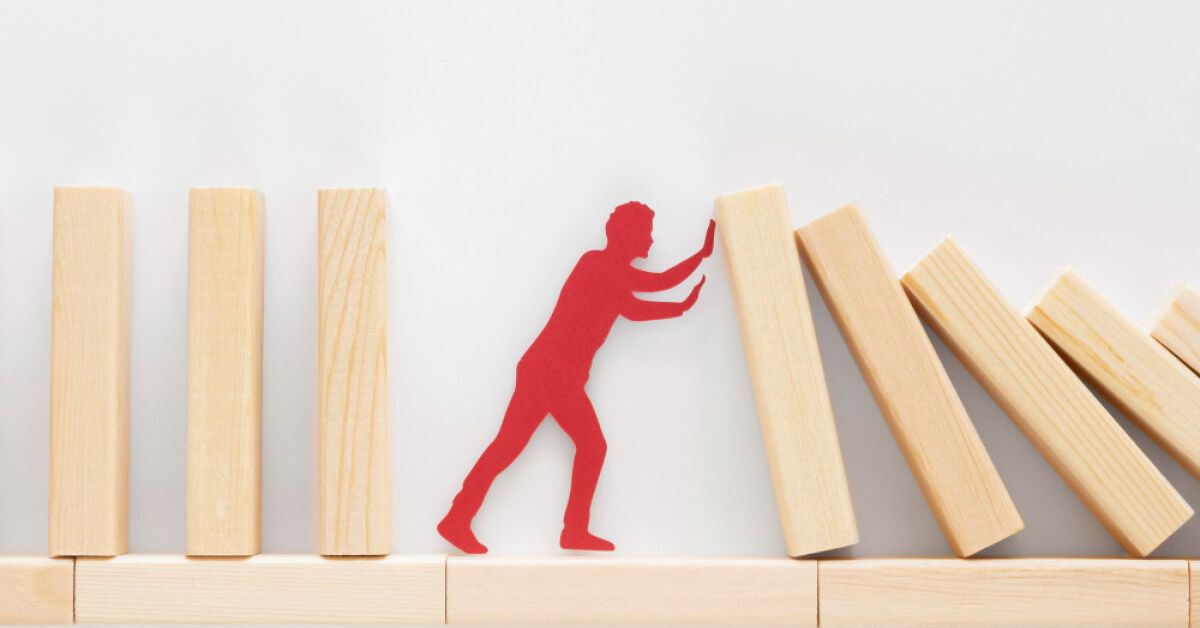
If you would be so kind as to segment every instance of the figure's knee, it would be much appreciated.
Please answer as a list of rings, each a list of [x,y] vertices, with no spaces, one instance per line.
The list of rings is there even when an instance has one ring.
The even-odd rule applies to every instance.
[[[576,455],[590,460],[603,461],[606,456],[607,450],[607,443],[605,438],[601,432],[597,431],[573,439],[576,447]]]

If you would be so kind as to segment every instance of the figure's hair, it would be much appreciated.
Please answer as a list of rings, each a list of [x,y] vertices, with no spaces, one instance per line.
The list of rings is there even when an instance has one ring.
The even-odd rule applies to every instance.
[[[649,206],[637,201],[631,201],[616,207],[610,215],[605,227],[606,235],[610,241],[615,237],[619,239],[632,226],[643,221],[648,221],[653,218],[654,212]]]

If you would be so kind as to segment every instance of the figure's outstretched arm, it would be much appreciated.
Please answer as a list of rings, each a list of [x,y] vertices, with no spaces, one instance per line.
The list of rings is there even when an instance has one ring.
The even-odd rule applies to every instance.
[[[633,278],[631,287],[634,292],[653,292],[666,290],[675,287],[686,279],[698,266],[703,259],[711,255],[713,249],[715,232],[715,221],[710,220],[705,242],[701,249],[696,253],[670,268],[661,272],[653,272],[636,269],[631,269]]]
[[[666,319],[680,316],[694,305],[698,297],[701,288],[707,279],[703,275],[700,281],[682,302],[668,302],[646,301],[631,297],[622,312],[622,316],[631,321],[645,321]]]

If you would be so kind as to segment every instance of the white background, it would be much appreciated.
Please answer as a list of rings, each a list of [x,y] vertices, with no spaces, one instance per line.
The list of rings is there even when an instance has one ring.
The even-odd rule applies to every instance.
[[[327,186],[381,186],[390,192],[391,373],[396,553],[449,551],[433,530],[463,476],[495,431],[513,383],[513,366],[549,314],[562,281],[581,252],[603,244],[603,224],[613,205],[638,198],[658,211],[655,248],[643,267],[663,269],[699,247],[715,195],[771,182],[784,182],[797,226],[850,201],[860,203],[897,272],[906,269],[943,236],[953,233],[1016,307],[1023,309],[1059,266],[1072,265],[1137,322],[1146,322],[1178,283],[1200,282],[1200,71],[1200,8],[1194,3],[904,3],[805,5],[789,3],[289,3],[0,3],[0,553],[44,553],[46,529],[52,185],[123,185],[135,197],[130,548],[134,552],[181,552],[184,544],[187,192],[191,186],[254,186],[267,201],[264,369],[264,552],[314,551],[315,190]],[[594,508],[594,529],[630,555],[783,555],[782,543],[721,251],[701,268],[709,280],[696,307],[680,320],[640,324],[619,321],[597,359],[589,387],[611,447]],[[863,541],[848,555],[944,555],[950,553],[823,303],[808,283]],[[1026,530],[986,552],[994,555],[1119,553],[1118,547],[964,369],[934,341],[1026,522]],[[498,481],[474,527],[496,554],[555,554],[572,453],[567,437],[547,421],[520,460]],[[1130,428],[1190,504],[1200,507],[1200,483]],[[1167,541],[1161,555],[1195,555],[1200,536],[1199,519]]]

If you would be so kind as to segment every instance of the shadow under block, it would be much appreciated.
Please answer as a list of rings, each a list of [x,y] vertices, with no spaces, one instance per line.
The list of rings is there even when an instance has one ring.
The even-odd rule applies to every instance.
[[[791,236],[791,225],[783,188],[776,185],[718,197],[716,212],[732,285],[744,348],[788,554],[796,556],[852,545],[859,539],[839,442],[800,265]]]
[[[391,551],[390,439],[388,418],[387,337],[388,312],[386,194],[380,189],[331,189],[318,192],[318,469],[318,544],[321,555],[382,555]]]
[[[783,559],[747,559],[517,558],[453,557],[447,560],[447,624],[602,624],[639,625],[659,623],[815,626],[817,618],[817,562]]]
[[[445,556],[409,556],[328,558],[312,555],[261,555],[245,558],[191,558],[178,556],[131,555],[108,559],[83,559],[76,562],[75,612],[78,623],[325,623],[348,624],[375,623],[444,623],[445,614]]]
[[[49,624],[69,624],[73,622],[73,558],[59,558],[6,556],[0,558],[0,625]]]
[[[258,553],[260,544],[263,291],[263,200],[257,192],[247,189],[193,189],[190,193],[188,292],[188,389],[186,546],[188,555],[211,556],[244,556]]]
[[[1200,378],[1168,351],[1130,321],[1072,270],[1061,273],[1026,316],[1076,370],[1094,384],[1097,389],[1195,476],[1200,477]]]
[[[1189,571],[1185,560],[1021,558],[1013,559],[873,559],[821,561],[819,569],[820,617],[822,626],[907,625],[1047,625],[1187,626],[1189,610]]]
[[[954,554],[967,557],[1023,529],[1020,516],[900,284],[857,208],[849,205],[826,216],[795,232],[804,257],[884,416]]]
[[[1128,553],[1146,557],[1192,516],[1193,510],[1042,337],[1000,294],[955,241],[946,239],[904,276],[903,283],[918,311],[988,391]]]
[[[1195,373],[1200,373],[1200,290],[1190,286],[1181,289],[1165,311],[1155,323],[1152,332],[1153,337],[1192,369]]]
[[[89,555],[107,556],[125,553],[127,545],[129,430],[129,400],[132,196],[117,188],[58,188],[54,189],[50,423],[49,554],[57,556]]]

